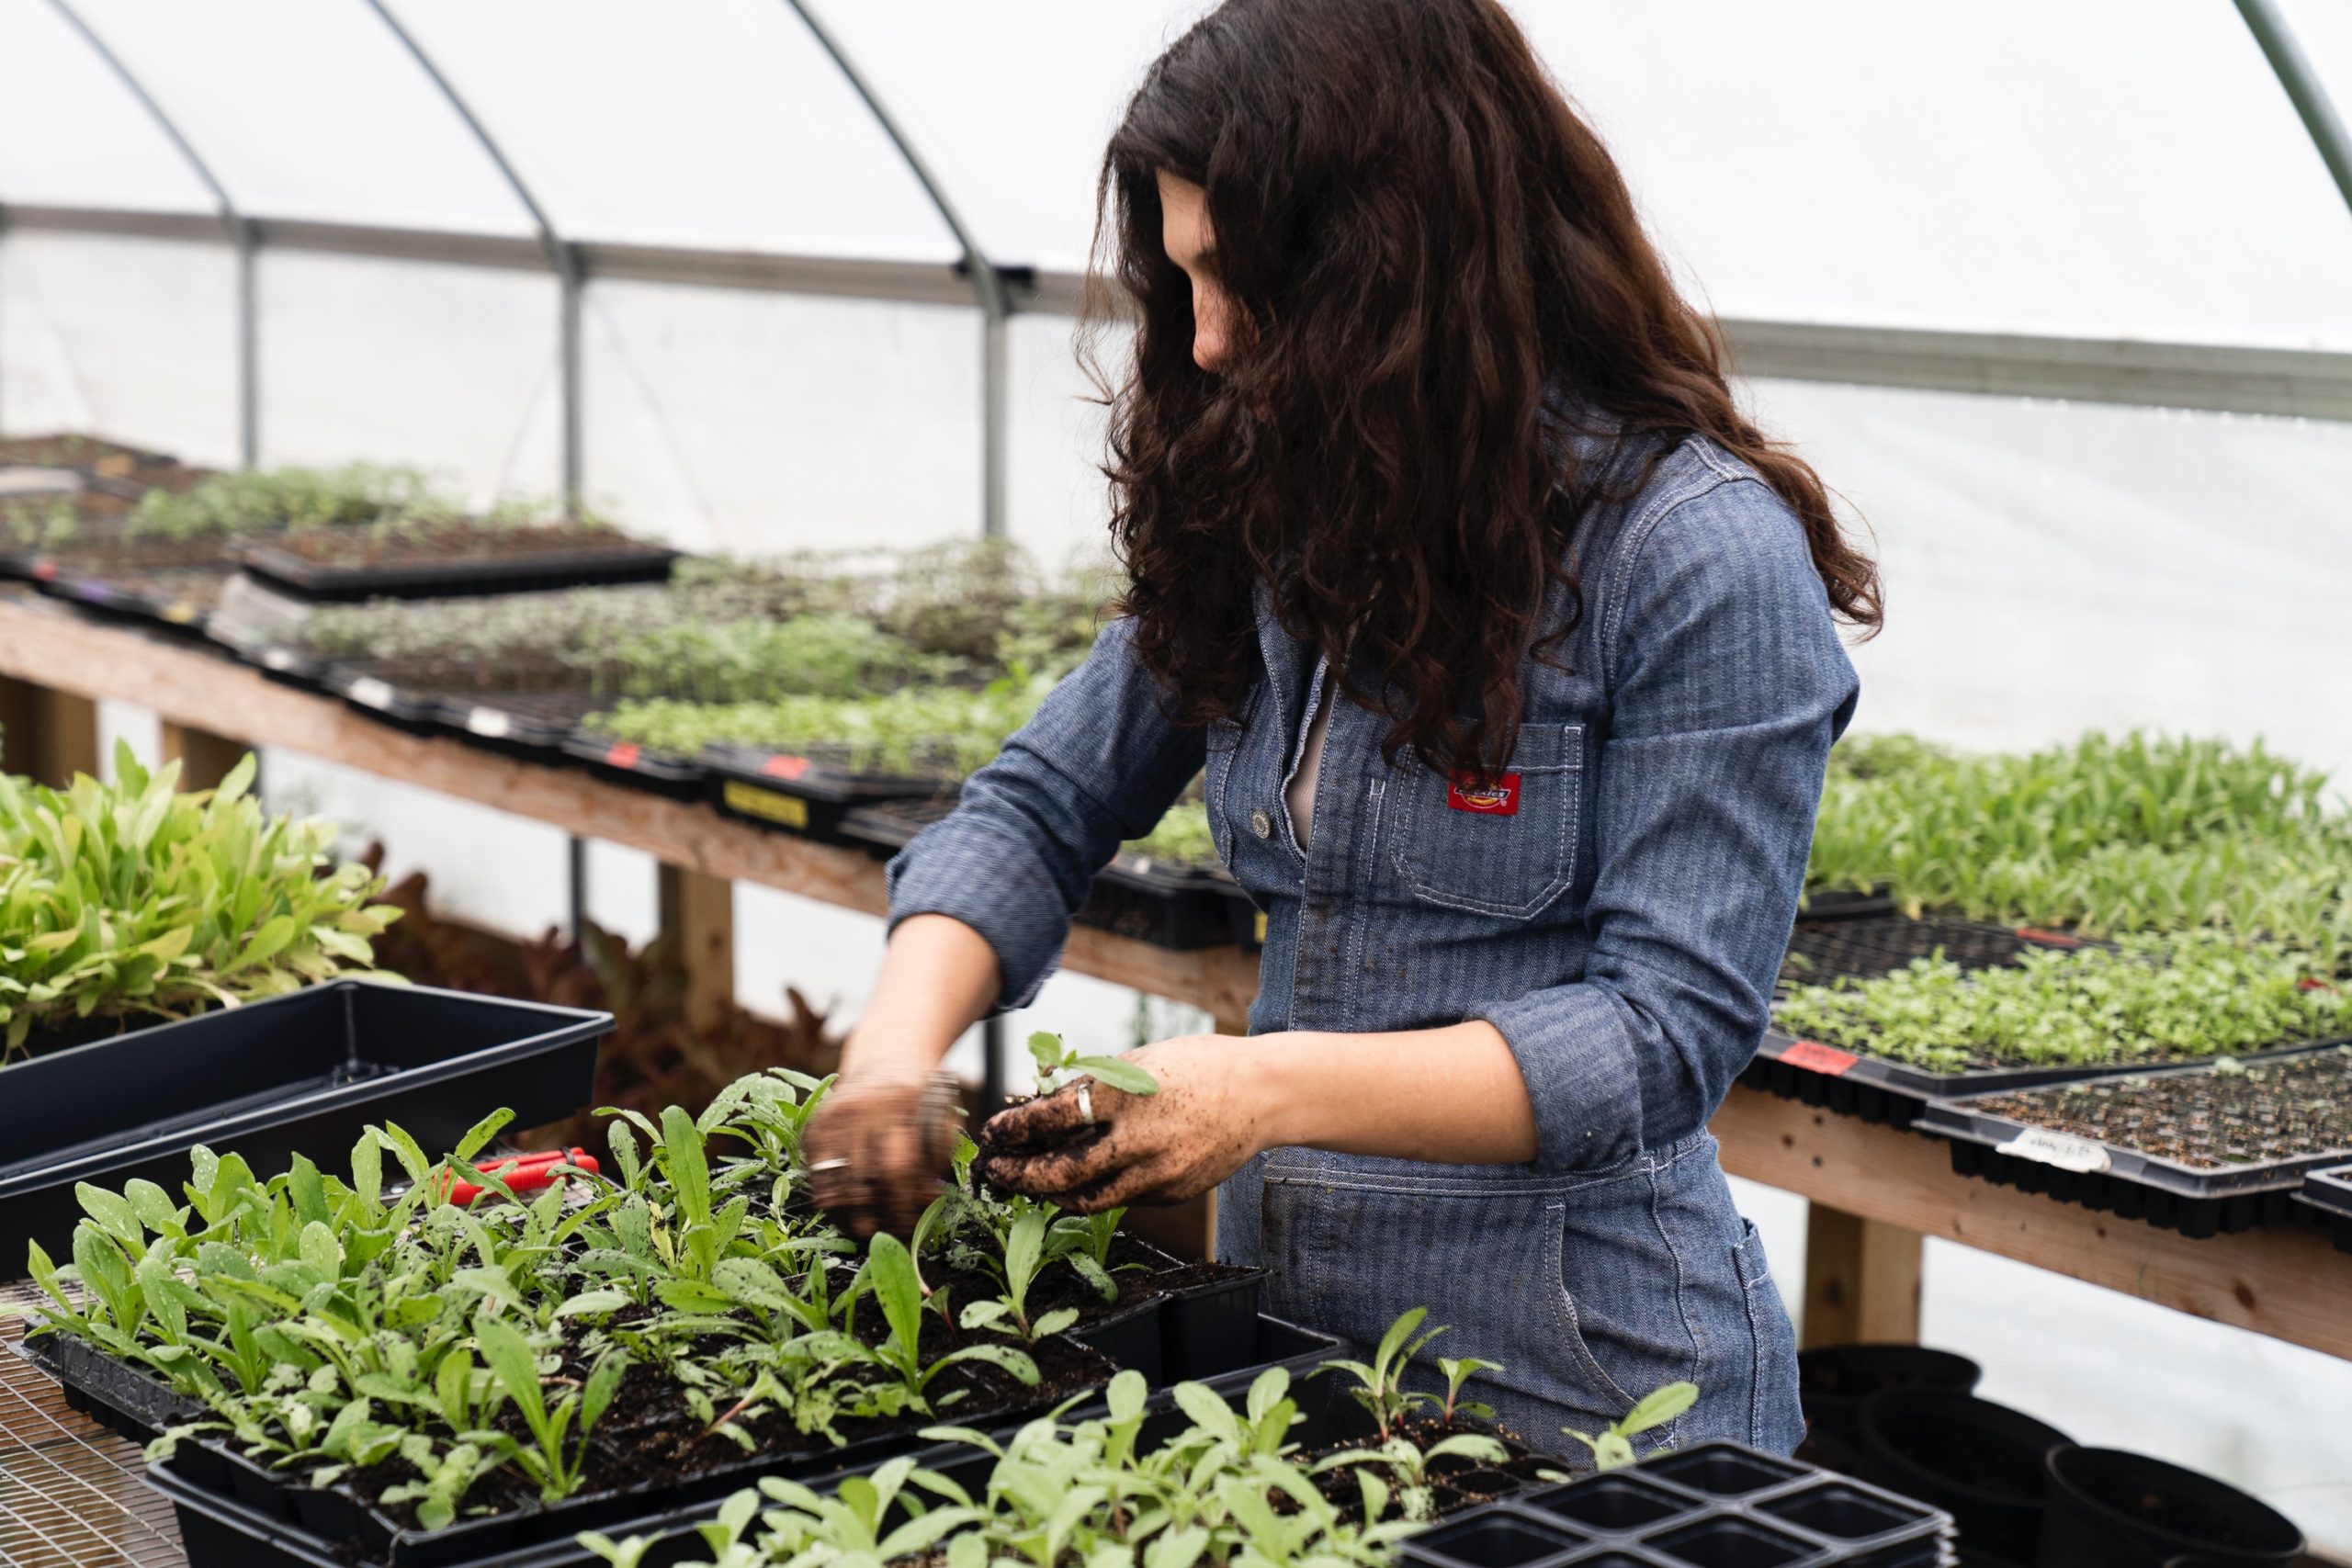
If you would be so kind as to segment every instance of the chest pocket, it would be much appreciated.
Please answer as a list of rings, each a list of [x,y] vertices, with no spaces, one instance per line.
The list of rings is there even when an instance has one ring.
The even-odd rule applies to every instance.
[[[1401,881],[1411,896],[1431,904],[1510,919],[1528,919],[1556,899],[1573,879],[1581,804],[1582,725],[1523,726],[1508,770],[1498,789],[1481,792],[1413,762],[1406,763],[1390,793],[1392,827],[1386,835]]]

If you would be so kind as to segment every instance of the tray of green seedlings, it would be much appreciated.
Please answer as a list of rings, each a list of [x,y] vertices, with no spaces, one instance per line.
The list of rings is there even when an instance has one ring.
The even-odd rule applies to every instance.
[[[1045,581],[1006,546],[944,547],[915,553],[863,584],[847,612],[829,617],[831,646],[807,668],[840,676],[735,701],[665,696],[626,700],[585,721],[582,730],[600,743],[622,742],[696,758],[712,776],[714,803],[729,815],[830,842],[848,842],[841,828],[850,810],[876,802],[938,796],[991,758],[1090,646],[1102,596],[1099,585],[1081,578]]]
[[[1236,909],[1256,913],[1217,859],[1202,802],[1187,798],[1173,805],[1149,835],[1123,844],[1112,861],[1096,874],[1086,901],[1073,919],[1078,923],[1179,951],[1223,945],[1241,940]],[[842,819],[843,837],[891,855],[956,807],[955,794],[924,799],[884,802],[854,809]]]
[[[167,463],[130,469],[120,477],[97,477],[74,469],[17,469],[16,483],[0,482],[0,572],[39,583],[48,592],[114,613],[177,626],[194,624],[217,594],[223,564],[214,559],[189,565],[150,543],[142,547],[126,544],[124,536],[144,496],[154,490],[173,494],[194,488],[211,477],[210,471]]]
[[[1170,1312],[1206,1283],[1254,1302],[1255,1275],[1235,1269],[1209,1281],[1125,1243],[1115,1218],[1079,1217],[959,1182],[905,1242],[883,1234],[859,1248],[805,1201],[799,1137],[827,1083],[775,1069],[735,1082],[702,1111],[616,1112],[607,1156],[533,1168],[548,1190],[516,1193],[473,1160],[510,1118],[487,1116],[437,1162],[390,1123],[362,1134],[344,1177],[303,1161],[264,1181],[240,1163],[197,1155],[184,1205],[157,1186],[115,1193],[85,1189],[70,1266],[29,1258],[44,1299],[34,1336],[74,1337],[205,1409],[158,1450],[162,1479],[194,1502],[241,1512],[301,1560],[413,1565],[476,1562],[725,1495],[766,1475],[820,1483],[927,1448],[937,1422],[1001,1427],[1105,1386],[1116,1363],[1087,1343],[1091,1325],[1128,1321],[1147,1300]],[[1247,1388],[1267,1363],[1330,1356],[1337,1344],[1250,1313],[1245,1326],[1181,1353],[1213,1383]]]
[[[2323,805],[2325,778],[2264,753],[2213,742],[2090,736],[2073,745],[2019,756],[1959,756],[1904,737],[1849,739],[1835,751],[1815,841],[1807,902],[1781,972],[1771,1029],[1743,1082],[1849,1114],[1906,1126],[1932,1099],[2021,1088],[2165,1064],[2287,1049],[2352,1034],[2352,1013],[2335,987],[2352,951],[2352,824]]]
[[[124,445],[99,437],[75,433],[56,434],[0,438],[0,470],[18,468],[70,470],[96,478],[124,478],[140,469],[172,466],[175,459],[165,454]]]
[[[440,597],[665,580],[679,551],[630,536],[605,519],[580,511],[566,512],[532,501],[509,502],[483,512],[467,511],[436,497],[419,497],[416,503],[386,513],[356,527],[331,531],[301,530],[243,541],[236,555],[246,572],[305,598],[350,601],[379,597]]]
[[[2234,1059],[1935,1102],[1922,1114],[1918,1128],[1951,1139],[1955,1170],[2200,1237],[2285,1222],[2296,1212],[2293,1199],[2310,1173],[2352,1158],[2352,1046],[2339,1043],[2246,1061]]]

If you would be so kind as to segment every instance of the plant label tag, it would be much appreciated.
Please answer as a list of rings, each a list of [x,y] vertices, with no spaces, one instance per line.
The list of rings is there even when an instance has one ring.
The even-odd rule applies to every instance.
[[[381,710],[390,707],[394,692],[388,682],[374,677],[361,677],[351,682],[346,691],[349,699],[362,705]]]
[[[1519,808],[1521,775],[1515,772],[1498,775],[1489,782],[1481,782],[1466,771],[1457,770],[1449,774],[1447,802],[1451,809],[1486,815],[1515,815]]]
[[[637,743],[622,741],[612,744],[605,756],[606,764],[618,768],[627,769],[635,767],[641,755],[641,749]]]
[[[292,669],[296,662],[295,655],[282,648],[273,647],[264,650],[263,662],[266,668],[275,671],[284,671]]]
[[[809,766],[808,760],[799,755],[770,755],[763,761],[760,771],[766,775],[790,781],[797,780],[805,774]]]
[[[184,601],[177,601],[168,605],[161,612],[161,618],[172,625],[190,625],[197,619],[198,613],[195,606]]]
[[[1996,1152],[2078,1173],[2106,1172],[2112,1167],[2109,1153],[2103,1145],[2086,1139],[2044,1128],[2030,1127],[2022,1129],[2013,1139],[1996,1146]]]
[[[1833,1077],[1842,1076],[1856,1065],[1859,1058],[1854,1055],[1809,1041],[1797,1041],[1784,1048],[1778,1058],[1781,1062],[1799,1069]]]
[[[466,727],[470,733],[487,739],[504,739],[511,733],[512,726],[510,716],[502,710],[474,705],[469,711]]]

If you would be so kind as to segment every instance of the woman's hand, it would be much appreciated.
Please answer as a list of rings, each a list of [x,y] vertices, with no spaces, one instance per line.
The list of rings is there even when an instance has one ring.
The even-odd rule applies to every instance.
[[[1275,1141],[1278,1106],[1269,1103],[1253,1065],[1265,1051],[1267,1041],[1213,1034],[1171,1038],[1123,1055],[1152,1075],[1159,1087],[1152,1095],[1129,1094],[1088,1078],[999,1114],[982,1127],[975,1174],[993,1187],[1050,1200],[1067,1209],[1089,1213],[1131,1203],[1174,1203],[1205,1192]]]
[[[814,1201],[842,1231],[861,1243],[879,1229],[906,1237],[941,1189],[960,1122],[955,1081],[937,1074],[885,1067],[843,1075],[826,1094],[805,1134],[803,1146]]]

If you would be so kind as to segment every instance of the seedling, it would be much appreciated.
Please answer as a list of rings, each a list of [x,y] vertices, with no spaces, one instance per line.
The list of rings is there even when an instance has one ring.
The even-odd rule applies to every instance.
[[[1427,1315],[1427,1308],[1415,1307],[1397,1317],[1383,1337],[1370,1363],[1343,1359],[1322,1362],[1310,1376],[1337,1371],[1347,1373],[1357,1384],[1349,1393],[1372,1416],[1383,1443],[1393,1438],[1400,1423],[1413,1409],[1433,1403],[1431,1395],[1407,1391],[1402,1383],[1413,1359],[1422,1348],[1447,1329],[1442,1325],[1415,1336]]]
[[[1437,1364],[1447,1383],[1442,1413],[1442,1422],[1449,1427],[1454,1425],[1458,1414],[1489,1421],[1494,1415],[1491,1407],[1482,1403],[1460,1401],[1463,1386],[1479,1371],[1498,1371],[1503,1370],[1500,1364],[1471,1357],[1461,1358],[1438,1358]]]
[[[1577,1438],[1592,1453],[1597,1468],[1605,1471],[1632,1466],[1638,1460],[1630,1440],[1635,1436],[1672,1422],[1695,1404],[1701,1392],[1694,1383],[1685,1381],[1664,1384],[1639,1401],[1623,1418],[1597,1436],[1564,1427],[1563,1434]]]
[[[1158,1093],[1158,1083],[1146,1069],[1116,1056],[1080,1055],[1064,1043],[1060,1034],[1039,1031],[1029,1037],[1028,1047],[1036,1064],[1040,1092],[1050,1092],[1080,1075],[1130,1094],[1147,1096]]]

